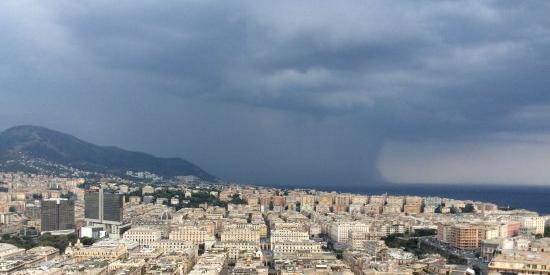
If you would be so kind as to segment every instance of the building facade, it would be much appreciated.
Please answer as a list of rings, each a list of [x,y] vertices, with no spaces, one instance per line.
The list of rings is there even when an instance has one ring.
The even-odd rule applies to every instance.
[[[44,232],[67,231],[75,231],[75,206],[74,201],[71,200],[58,198],[59,199],[50,199],[42,200],[41,205],[41,231]]]

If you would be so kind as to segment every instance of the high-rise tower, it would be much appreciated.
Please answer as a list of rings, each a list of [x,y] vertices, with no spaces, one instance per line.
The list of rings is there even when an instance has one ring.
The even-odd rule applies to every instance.
[[[41,205],[41,232],[48,232],[57,233],[62,231],[66,231],[69,233],[74,232],[75,228],[75,206],[74,201],[62,198],[57,198],[51,199],[42,200]]]
[[[102,187],[98,190],[90,190],[86,192],[84,197],[85,201],[85,221],[88,226],[102,226],[110,236],[118,235],[121,228],[126,227],[123,223],[123,216],[124,196],[120,194],[104,191]]]

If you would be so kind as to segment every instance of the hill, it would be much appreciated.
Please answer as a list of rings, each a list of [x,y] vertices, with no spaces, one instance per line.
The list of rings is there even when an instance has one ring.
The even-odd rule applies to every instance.
[[[70,135],[42,127],[34,126],[15,126],[0,133],[0,170],[25,170],[35,172],[56,168],[57,169],[72,171],[76,169],[81,171],[108,175],[125,176],[128,171],[150,172],[163,177],[170,177],[191,175],[206,180],[212,181],[216,178],[195,165],[181,158],[160,158],[145,153],[129,151],[114,146],[99,146],[79,139]]]

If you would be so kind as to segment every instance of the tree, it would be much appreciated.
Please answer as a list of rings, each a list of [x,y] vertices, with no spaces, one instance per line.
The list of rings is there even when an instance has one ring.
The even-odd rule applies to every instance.
[[[460,213],[460,209],[454,206],[452,206],[450,210],[450,213],[455,214],[456,214]]]
[[[247,204],[247,201],[241,198],[240,197],[239,195],[235,194],[232,198],[230,202],[228,203],[235,204]]]
[[[40,236],[38,241],[40,246],[52,246],[58,249],[59,249],[60,252],[64,252],[69,243],[75,243],[77,239],[77,238],[76,234],[64,235],[52,235],[48,233],[47,233]]]
[[[422,228],[420,229],[416,229],[414,232],[414,236],[417,237],[432,236],[437,234],[437,230],[436,229]]]
[[[470,203],[468,205],[467,203],[463,209],[462,207],[462,212],[465,213],[473,213],[475,210],[474,205]]]
[[[92,238],[86,237],[84,237],[80,239],[82,244],[85,245],[91,245],[96,241]]]

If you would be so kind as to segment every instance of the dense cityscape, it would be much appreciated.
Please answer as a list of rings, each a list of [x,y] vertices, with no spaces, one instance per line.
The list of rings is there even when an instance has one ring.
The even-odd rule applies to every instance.
[[[292,1],[217,0],[55,0],[0,0],[0,274],[19,275],[550,275],[550,1],[462,0],[413,1],[405,0]]]
[[[502,209],[491,203],[435,197],[395,196],[388,194],[356,194],[297,189],[282,189],[206,181],[190,176],[166,180],[149,173],[128,171],[129,179],[119,177],[92,179],[34,174],[18,172],[0,174],[2,189],[0,196],[0,230],[2,237],[0,247],[0,274],[282,274],[545,274],[550,274],[550,217],[519,209]]]

